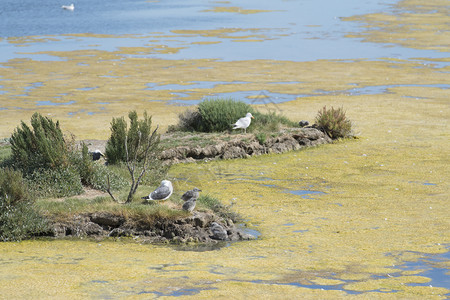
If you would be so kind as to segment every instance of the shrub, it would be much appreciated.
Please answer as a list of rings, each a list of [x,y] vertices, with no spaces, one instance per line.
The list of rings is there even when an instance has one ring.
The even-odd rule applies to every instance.
[[[121,188],[126,186],[127,182],[123,177],[115,173],[104,165],[98,162],[94,162],[91,155],[88,150],[88,148],[83,142],[82,147],[81,155],[74,155],[71,161],[72,165],[76,167],[78,173],[79,173],[82,184],[86,186],[90,186],[95,189],[99,190],[106,191],[108,187],[107,184],[107,178],[109,175],[110,181],[110,186],[112,190],[117,190]]]
[[[128,115],[130,122],[130,127],[127,129],[127,123],[123,117],[113,119],[111,123],[111,135],[107,143],[105,153],[109,164],[114,164],[127,161],[127,156],[125,144],[125,140],[127,140],[128,155],[129,159],[137,157],[137,161],[141,161],[144,155],[146,146],[151,135],[151,126],[152,122],[150,117],[144,112],[143,120],[139,120],[136,111],[131,111]],[[159,134],[152,147],[151,152],[156,152],[159,147]]]
[[[179,119],[179,122],[176,128],[176,129],[184,131],[195,131],[199,130],[200,127],[201,129],[201,115],[198,109],[194,110],[190,109],[188,109],[178,115]]]
[[[342,107],[335,109],[332,107],[328,110],[325,105],[318,113],[315,120],[317,126],[329,135],[333,139],[341,138],[346,137],[351,134],[351,129],[352,125],[350,120],[346,116],[344,109]]]
[[[77,168],[81,181],[83,185],[90,185],[92,181],[93,175],[95,170],[94,163],[88,149],[87,145],[83,142],[82,145],[81,157],[74,157],[74,164]]]
[[[107,179],[109,176],[110,186],[110,190],[118,190],[126,186],[127,186],[128,182],[121,176],[115,173],[109,168],[104,165],[99,164],[94,162],[94,167],[92,175],[89,182],[87,184],[91,186],[92,188],[103,191],[107,191],[108,185]]]
[[[254,113],[253,107],[243,102],[230,99],[218,99],[206,100],[201,102],[198,107],[198,110],[201,116],[200,128],[197,131],[210,132],[219,132],[228,130],[231,128],[231,124],[235,123],[238,119],[244,117],[249,112]]]
[[[36,170],[31,174],[26,177],[31,193],[37,197],[64,197],[77,195],[83,193],[83,188],[80,177],[77,170],[73,167],[67,167],[69,168],[49,169],[44,169]]]
[[[16,128],[10,139],[13,158],[15,165],[26,173],[31,173],[38,168],[49,168],[53,169],[68,166],[68,153],[62,132],[59,126],[59,122],[54,123],[50,118],[41,116],[39,113],[34,113],[31,119],[31,128],[22,121],[21,126]]]
[[[0,169],[0,241],[15,241],[23,239],[33,235],[39,234],[48,230],[47,223],[45,219],[38,213],[33,204],[28,198],[27,187],[20,172],[7,168],[3,169]]]
[[[261,131],[278,131],[281,125],[292,127],[298,127],[297,123],[291,121],[285,117],[272,112],[267,114],[264,114],[254,110],[251,106],[241,101],[237,101],[230,99],[218,99],[206,100],[200,103],[197,110],[187,110],[180,114],[178,124],[175,128],[171,128],[171,131],[177,130],[184,131],[219,132],[230,130],[232,126],[238,119],[244,117],[249,111],[254,116],[251,125],[247,130],[251,132],[256,130]]]
[[[26,185],[23,180],[21,172],[14,170],[10,168],[0,169],[0,198],[12,205],[22,201],[25,201],[28,197],[27,189]]]

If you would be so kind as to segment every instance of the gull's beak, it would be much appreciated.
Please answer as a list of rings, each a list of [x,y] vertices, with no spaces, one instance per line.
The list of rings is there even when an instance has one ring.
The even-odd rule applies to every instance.
[[[253,118],[255,117],[251,116],[252,119],[255,119]]]

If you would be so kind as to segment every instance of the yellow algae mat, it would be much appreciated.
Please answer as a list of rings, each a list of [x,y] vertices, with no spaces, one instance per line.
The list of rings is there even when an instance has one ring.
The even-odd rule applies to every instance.
[[[0,136],[8,137],[21,119],[27,120],[35,110],[60,120],[63,128],[72,132],[79,138],[108,138],[110,118],[125,115],[130,109],[152,113],[154,123],[166,126],[177,123],[177,114],[186,108],[166,104],[175,97],[167,90],[147,89],[148,83],[181,85],[194,81],[230,82],[203,89],[189,89],[188,99],[198,99],[211,93],[264,90],[277,93],[309,95],[318,90],[329,91],[329,95],[302,97],[286,103],[261,105],[257,108],[275,110],[294,120],[312,120],[323,105],[345,108],[359,138],[280,155],[266,155],[249,159],[172,166],[169,174],[179,190],[195,186],[229,204],[247,220],[249,227],[262,235],[255,241],[234,243],[213,251],[182,251],[169,247],[137,244],[125,241],[30,241],[0,244],[0,296],[6,298],[108,298],[149,299],[162,296],[179,296],[206,299],[216,298],[329,299],[347,298],[380,299],[445,299],[449,292],[448,280],[435,287],[428,269],[441,270],[441,277],[449,277],[448,249],[450,242],[449,194],[450,170],[449,91],[440,85],[448,84],[448,67],[440,67],[430,60],[401,61],[387,58],[379,61],[316,61],[312,62],[262,61],[165,60],[138,58],[117,59],[121,53],[94,51],[76,51],[68,53],[53,53],[67,60],[52,62],[14,60],[3,64],[10,68],[0,68],[1,75],[9,80],[1,83],[10,93],[0,95],[2,102]],[[407,18],[408,25],[397,27],[389,14],[358,16],[362,21],[369,23],[381,20],[389,30],[367,30],[367,35],[377,41],[407,27],[428,29],[408,13],[399,17]],[[380,86],[384,91],[368,95],[344,93],[356,83],[360,87]],[[430,40],[422,38],[423,31],[415,30],[419,34],[413,47],[435,48]],[[443,8],[440,1],[430,1],[437,16],[428,22],[438,22]],[[34,85],[24,97],[23,88]],[[434,40],[436,48],[443,44],[441,40]],[[280,84],[287,81],[300,84]]]

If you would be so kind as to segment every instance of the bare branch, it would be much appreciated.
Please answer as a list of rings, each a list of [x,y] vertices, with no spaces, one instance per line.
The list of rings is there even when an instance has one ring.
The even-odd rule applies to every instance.
[[[108,173],[107,178],[107,191],[109,195],[110,195],[113,200],[113,201],[118,202],[117,200],[112,193],[110,187],[110,178]]]

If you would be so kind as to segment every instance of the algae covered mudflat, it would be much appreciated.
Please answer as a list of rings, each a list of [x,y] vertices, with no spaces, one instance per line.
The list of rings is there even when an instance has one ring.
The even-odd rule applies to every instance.
[[[182,190],[195,185],[230,204],[248,220],[250,228],[262,233],[258,240],[232,244],[212,251],[182,251],[172,248],[123,242],[53,241],[31,241],[1,244],[0,280],[6,283],[0,288],[1,294],[9,298],[55,297],[63,295],[72,298],[104,298],[113,297],[146,298],[162,296],[228,297],[311,298],[329,299],[344,298],[372,298],[445,299],[449,292],[448,255],[450,222],[448,217],[449,145],[448,59],[424,55],[409,59],[392,57],[373,59],[296,61],[250,60],[223,62],[219,60],[170,60],[139,57],[125,49],[117,52],[99,51],[53,52],[61,61],[9,60],[0,71],[3,77],[1,100],[1,132],[2,138],[9,135],[19,119],[27,120],[34,110],[51,114],[81,138],[105,138],[111,118],[131,109],[151,109],[155,123],[168,126],[176,122],[177,113],[186,108],[165,104],[168,100],[179,99],[178,92],[185,93],[187,99],[200,99],[202,95],[250,91],[256,96],[268,95],[258,108],[277,111],[294,120],[311,119],[323,105],[343,106],[353,123],[357,139],[279,155],[266,155],[244,160],[221,161],[173,166],[169,174]],[[389,30],[371,27],[364,38],[372,42],[401,43],[396,32],[411,28],[406,46],[421,49],[442,49],[448,43],[427,30],[412,30],[423,21],[421,9],[411,9],[413,1],[402,1],[397,8],[375,15]],[[445,19],[438,1],[428,1],[440,7],[426,12],[426,16],[437,14],[432,20],[441,24]],[[277,93],[295,96],[288,102],[276,103],[270,99]],[[159,87],[170,84],[173,90],[146,89],[148,82],[156,82]],[[36,106],[36,102],[48,100],[62,105]],[[373,15],[357,17],[370,23]],[[396,22],[407,17],[404,26],[395,26]],[[311,192],[306,197],[295,190]],[[198,91],[193,85],[194,81],[200,85]],[[26,96],[19,96],[30,86]],[[218,10],[217,14],[232,13]]]

